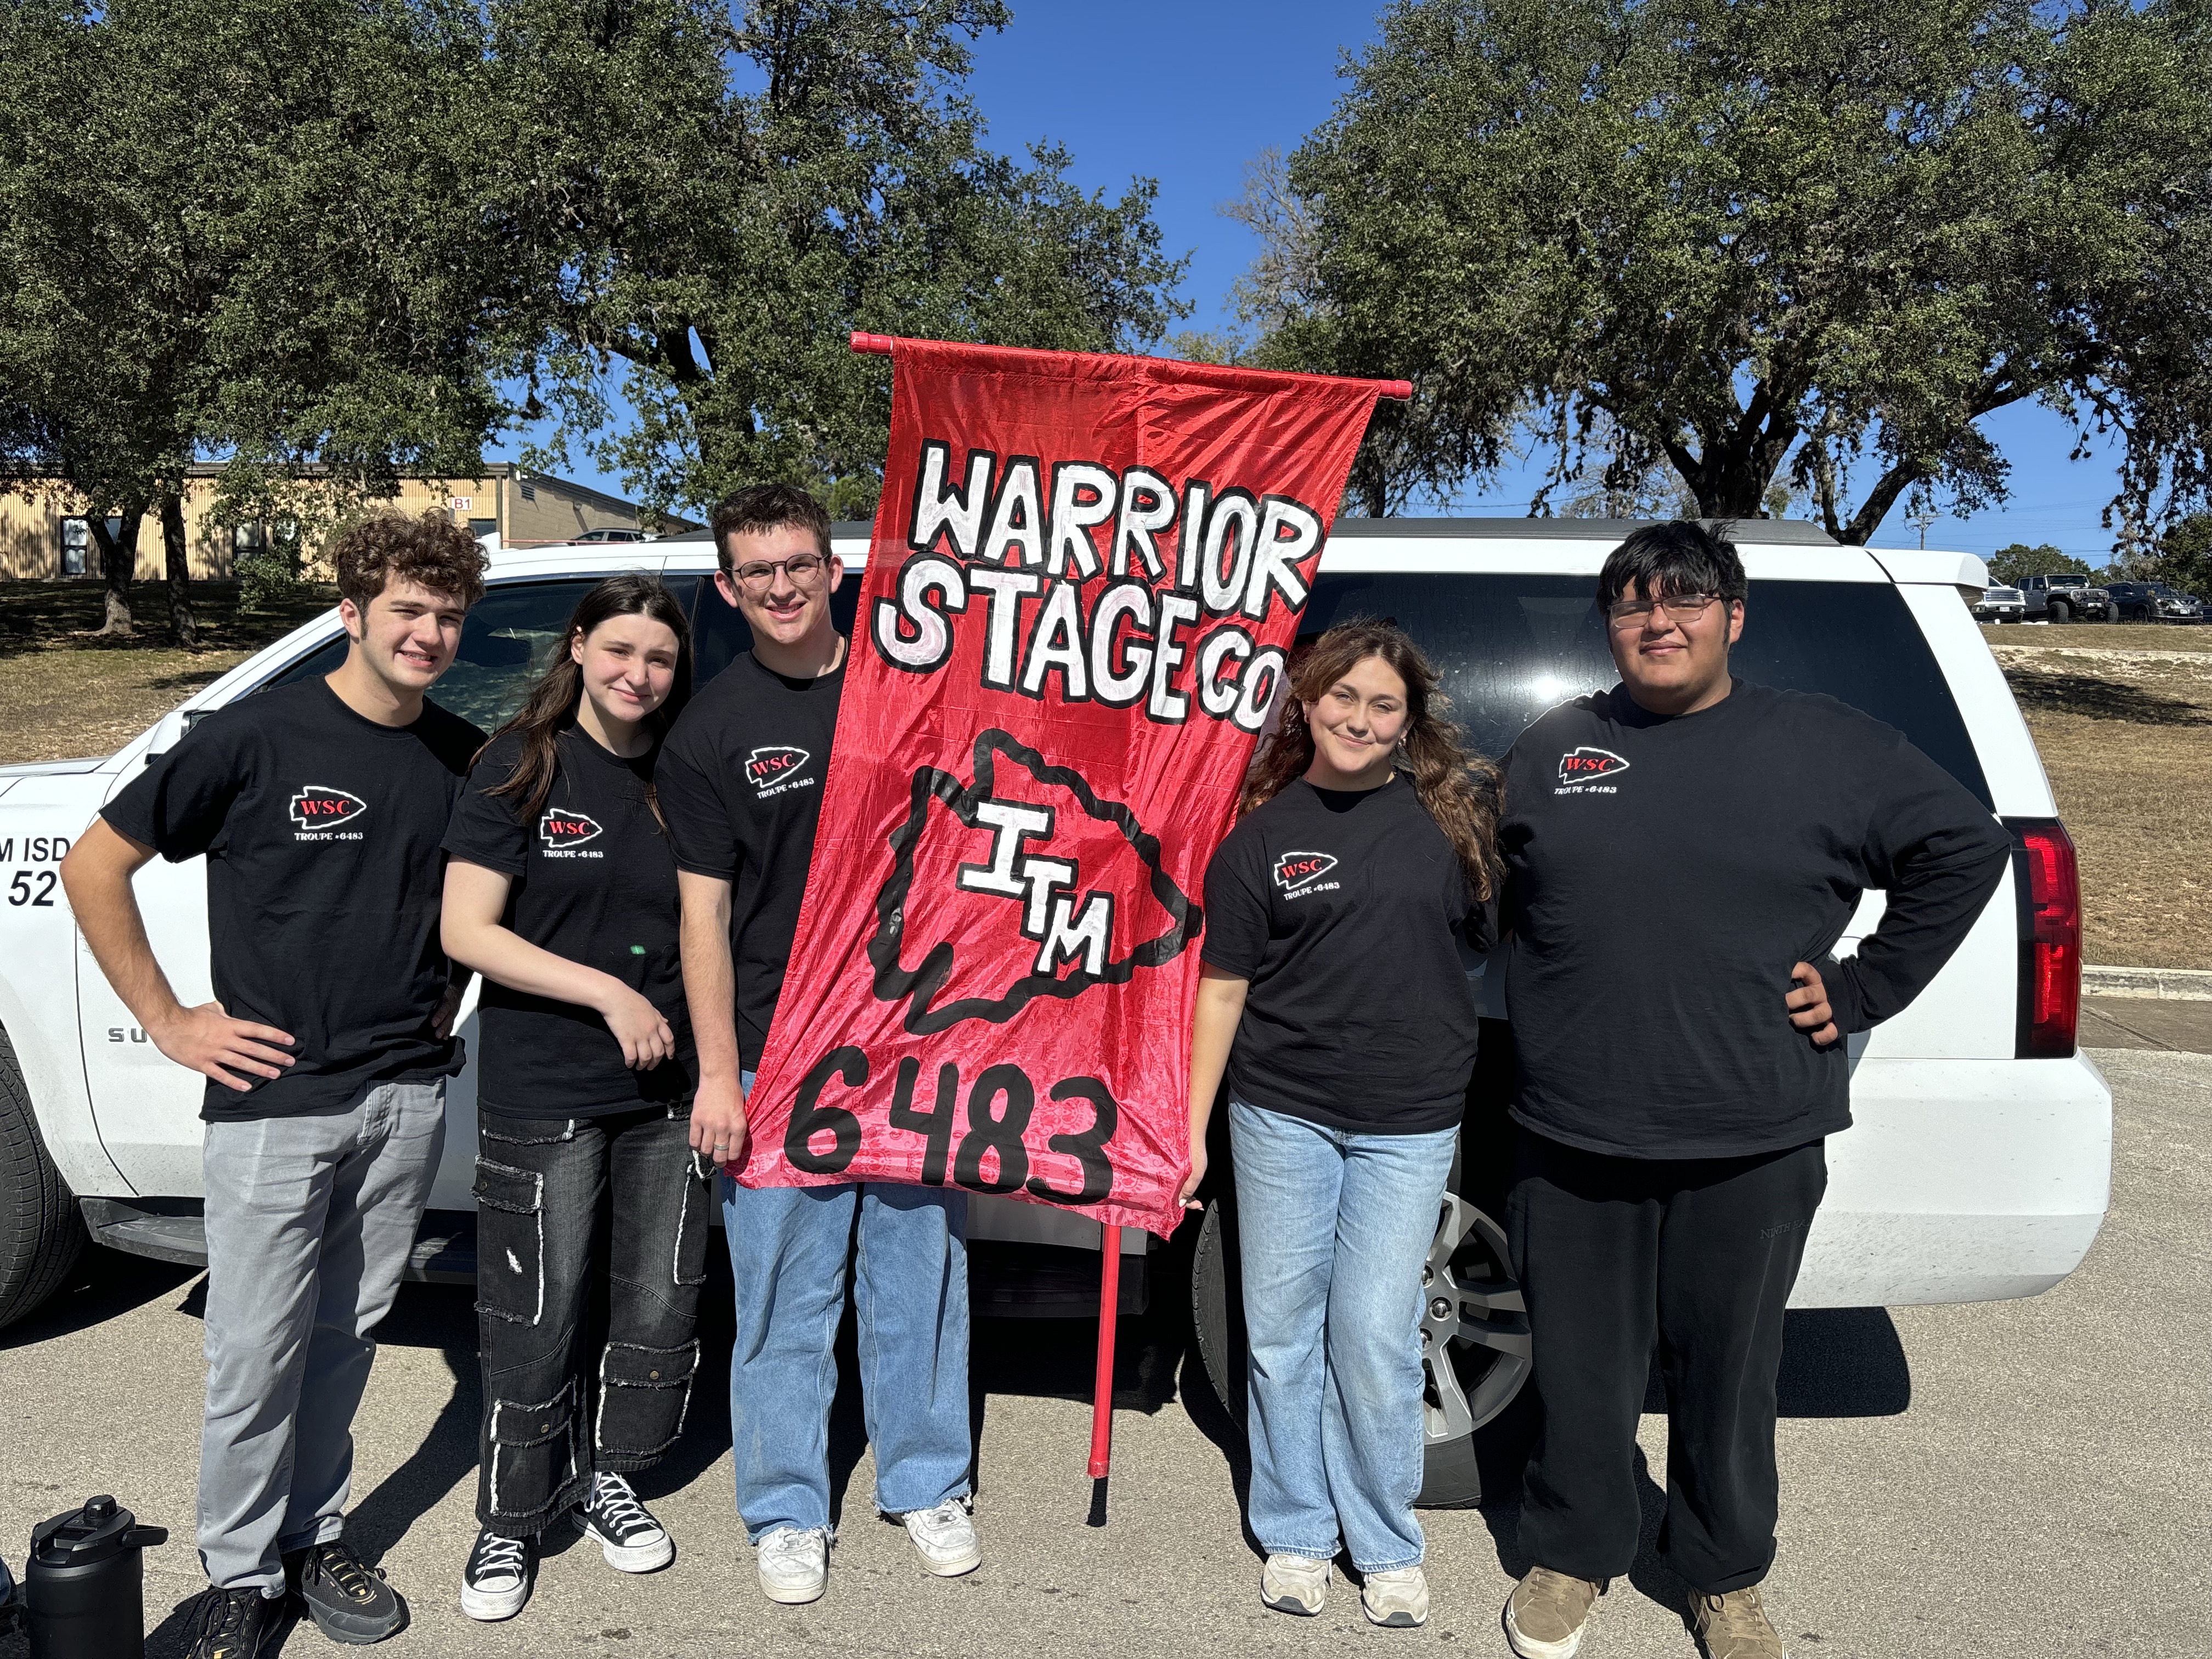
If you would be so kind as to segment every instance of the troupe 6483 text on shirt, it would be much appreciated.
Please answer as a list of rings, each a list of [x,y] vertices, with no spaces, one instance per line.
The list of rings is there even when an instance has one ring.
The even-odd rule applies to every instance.
[[[623,760],[571,724],[556,736],[557,775],[544,805],[533,812],[520,794],[492,794],[520,761],[524,740],[511,732],[495,740],[472,772],[444,843],[448,854],[511,878],[504,924],[526,942],[615,977],[653,1003],[678,1037],[678,1054],[644,1072],[629,1069],[603,1018],[592,1009],[520,992],[485,979],[480,1015],[483,1103],[504,1115],[567,1119],[631,1109],[643,1103],[678,1101],[690,1093],[696,1066],[681,978],[678,895],[673,849],[648,800],[654,757]]]
[[[1204,961],[1250,984],[1231,1062],[1232,1091],[1249,1103],[1349,1132],[1425,1133],[1458,1123],[1477,1048],[1479,1017],[1459,947],[1486,947],[1487,913],[1473,899],[1454,849],[1403,776],[1376,789],[1350,793],[1320,789],[1301,780],[1246,817],[1221,844],[1206,872]]]
[[[748,1071],[757,1066],[793,945],[845,675],[843,667],[810,681],[787,678],[764,668],[748,651],[693,697],[664,746],[654,777],[682,870],[732,881],[731,929],[740,1062]]]
[[[275,1026],[295,1038],[295,1063],[274,1080],[252,1079],[246,1093],[210,1080],[202,1112],[206,1120],[242,1120],[346,1109],[374,1083],[451,1075],[460,1068],[459,1043],[432,1030],[451,975],[438,939],[444,866],[439,846],[481,732],[430,702],[408,727],[385,726],[355,712],[319,678],[256,694],[210,715],[101,810],[112,829],[173,862],[206,854],[212,978],[216,1000],[232,1018]]]

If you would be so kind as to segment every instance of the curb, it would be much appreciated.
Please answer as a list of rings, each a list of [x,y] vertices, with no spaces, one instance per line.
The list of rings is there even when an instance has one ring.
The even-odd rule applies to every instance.
[[[2212,1000],[2212,971],[2089,965],[2082,969],[2082,994],[2119,997]]]

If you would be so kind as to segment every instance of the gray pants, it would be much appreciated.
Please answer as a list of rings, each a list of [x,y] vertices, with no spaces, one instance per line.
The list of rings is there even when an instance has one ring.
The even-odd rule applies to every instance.
[[[391,1308],[430,1188],[444,1140],[444,1081],[380,1084],[345,1113],[208,1124],[203,1152],[209,1261],[204,1346],[209,1367],[198,1502],[198,1553],[211,1583],[226,1590],[255,1586],[273,1595],[285,1585],[280,1553],[337,1539],[349,1490],[353,1444],[349,1429],[374,1362],[372,1331]]]

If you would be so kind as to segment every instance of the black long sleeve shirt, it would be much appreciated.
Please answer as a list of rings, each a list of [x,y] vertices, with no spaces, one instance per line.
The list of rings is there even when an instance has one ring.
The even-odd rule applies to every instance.
[[[1509,868],[1507,916],[1516,942],[1507,994],[1519,1060],[1514,1117],[1545,1136],[1601,1153],[1649,1158],[1741,1156],[1799,1145],[1849,1126],[1849,1060],[1843,1041],[1820,1048],[1790,1024],[1784,1001],[1795,962],[1820,966],[1839,1033],[1860,1032],[1903,1010],[1948,962],[2002,877],[2011,842],[1988,810],[1895,730],[1832,698],[1735,681],[1729,696],[1705,711],[1671,719],[1646,713],[1620,687],[1560,706],[1529,726],[1507,757],[1502,847]],[[1887,913],[1853,957],[1828,958],[1866,889],[1887,891]]]

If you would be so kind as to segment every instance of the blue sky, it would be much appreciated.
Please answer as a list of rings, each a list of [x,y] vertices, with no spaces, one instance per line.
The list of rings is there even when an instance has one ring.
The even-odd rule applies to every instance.
[[[1115,0],[1106,31],[1097,0],[1018,0],[1011,27],[979,43],[970,89],[997,148],[1012,152],[1041,137],[1060,142],[1072,154],[1071,176],[1084,187],[1117,195],[1133,175],[1158,180],[1158,218],[1170,249],[1192,256],[1181,295],[1194,307],[1185,328],[1228,326],[1228,289],[1256,251],[1251,235],[1218,210],[1241,191],[1246,162],[1271,145],[1288,152],[1330,112],[1342,89],[1337,72],[1343,56],[1373,39],[1372,8],[1361,3],[1240,0]],[[1985,553],[2013,541],[2050,542],[2096,566],[2106,557],[2112,538],[2097,520],[2115,485],[2112,453],[2069,463],[2070,427],[2040,407],[2015,407],[1987,418],[1984,427],[2013,463],[2014,498],[2002,509],[1966,519],[1939,518],[1927,527],[1927,544]],[[1535,479],[1512,471],[1463,495],[1451,511],[1515,516],[1525,512]],[[1920,534],[1893,509],[1873,544],[1910,547]],[[1120,80],[1095,68],[1101,46],[1126,53],[1131,73]],[[580,479],[620,494],[620,481],[585,471]]]

